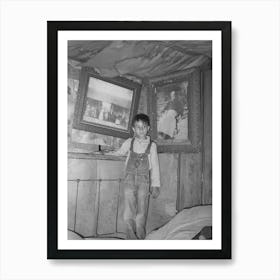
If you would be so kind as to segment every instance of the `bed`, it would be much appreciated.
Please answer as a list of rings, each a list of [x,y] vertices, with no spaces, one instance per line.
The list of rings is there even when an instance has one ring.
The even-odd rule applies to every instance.
[[[148,234],[145,239],[148,240],[179,240],[202,239],[212,239],[212,205],[205,205],[203,206],[197,206],[190,208],[183,209],[168,222],[164,225]],[[117,236],[116,234],[112,236],[92,237],[85,238],[78,234],[72,231],[68,230],[68,239],[72,240],[87,239],[87,240],[94,239],[107,239],[116,240],[125,239],[125,236]]]
[[[206,205],[204,206],[197,206],[190,208],[184,209],[175,216],[167,223],[158,229],[153,231],[147,235],[145,239],[150,240],[177,240],[200,239],[212,239],[212,205]]]

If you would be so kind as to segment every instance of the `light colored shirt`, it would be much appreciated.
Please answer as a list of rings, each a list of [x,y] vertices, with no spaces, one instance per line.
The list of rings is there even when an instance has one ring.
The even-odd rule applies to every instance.
[[[150,149],[150,153],[148,154],[149,166],[151,177],[151,186],[154,187],[160,187],[160,180],[159,163],[156,144],[153,142],[151,145]],[[111,155],[122,156],[127,156],[125,164],[126,166],[130,153],[130,149],[132,138],[128,138],[117,151],[112,152],[108,153]],[[133,151],[136,153],[143,153],[147,150],[146,149],[150,142],[150,138],[148,135],[147,138],[142,140],[137,138],[136,137],[134,143],[133,147]]]

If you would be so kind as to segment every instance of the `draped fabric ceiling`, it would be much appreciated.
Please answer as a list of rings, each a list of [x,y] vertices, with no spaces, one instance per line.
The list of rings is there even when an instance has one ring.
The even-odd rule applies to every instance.
[[[88,66],[94,68],[96,72],[105,77],[112,77],[121,76],[137,80],[141,80],[148,78],[160,76],[174,72],[194,67],[210,67],[212,59],[212,41],[196,41],[68,41],[68,55],[71,68],[78,69],[83,66]],[[71,76],[79,74],[74,72]]]

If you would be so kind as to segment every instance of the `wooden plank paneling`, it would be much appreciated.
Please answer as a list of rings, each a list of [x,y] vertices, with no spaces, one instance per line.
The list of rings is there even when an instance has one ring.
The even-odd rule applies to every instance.
[[[180,198],[181,202],[180,204],[182,208],[191,207],[196,205],[200,205],[202,200],[201,193],[202,184],[201,177],[201,170],[202,162],[201,153],[191,153],[189,154],[181,154],[180,181]]]
[[[116,225],[117,215],[117,203],[119,186],[119,182],[117,181],[102,181],[100,185],[100,197],[99,210],[98,229],[97,227],[98,234],[105,234],[114,233],[117,229]]]
[[[122,177],[123,177],[124,173],[124,164],[126,164],[122,161],[114,161],[102,160],[98,160],[97,163],[97,178],[100,179],[118,179]]]
[[[87,181],[89,182],[80,181],[77,201],[76,222],[76,227],[75,224],[75,216],[77,181],[68,181],[68,227],[73,230],[74,230],[84,236],[95,236],[98,229],[98,234],[110,233],[116,231],[116,226],[115,221],[117,213],[117,195],[119,184],[119,182],[111,181]],[[68,158],[68,178],[72,180],[97,179],[113,179],[123,177],[124,163],[123,159],[119,161],[113,160],[98,160],[87,158]],[[98,207],[98,187],[100,183],[99,210]],[[97,217],[99,217],[98,228],[97,227]]]
[[[68,229],[74,230],[75,218],[76,198],[77,192],[77,183],[75,182],[68,182]]]
[[[159,154],[160,173],[161,183],[161,192],[158,198],[154,200],[151,196],[150,199],[149,211],[147,221],[147,228],[146,226],[147,233],[161,226],[170,220],[176,213],[177,186],[177,176],[178,158],[178,154]]]
[[[190,84],[190,88],[191,94],[188,94],[188,102],[189,102],[188,106],[190,109],[190,111],[188,115],[189,131],[189,138],[192,142],[192,146],[199,146],[201,142],[202,131],[201,122],[202,117],[201,114],[201,73],[198,69],[191,74]]]
[[[68,158],[68,179],[96,179],[97,177],[97,168],[96,166],[97,162],[93,160],[75,159]]]
[[[142,113],[147,114],[147,96],[148,92],[147,94],[148,89],[146,85],[143,85],[141,89],[141,93],[139,103],[138,109],[138,113]]]
[[[91,236],[96,234],[96,199],[97,189],[96,182],[80,182],[79,187],[77,203],[76,224],[76,231],[84,236]]]
[[[204,152],[203,171],[203,175],[204,183],[203,181],[202,202],[204,204],[212,204],[212,71],[210,70],[204,72],[203,75],[204,87],[203,85],[204,91],[204,136]]]
[[[119,201],[118,216],[118,220],[117,231],[120,232],[125,232],[125,226],[123,217],[124,209],[124,197],[123,180],[120,184],[120,192]]]
[[[73,188],[73,184],[77,186],[77,181],[72,182],[70,181],[68,183],[68,223],[72,222],[73,230],[74,230],[84,236],[90,236],[95,234],[96,230],[95,204],[96,194],[96,182],[85,182],[81,181],[79,182],[78,195],[76,193],[77,188]],[[87,159],[76,159],[68,158],[68,180],[74,180],[80,179],[81,180],[96,179],[97,175],[96,170],[96,161],[91,160]],[[73,221],[75,214],[75,207],[76,209],[76,221]],[[77,206],[76,203],[76,196],[77,198]]]

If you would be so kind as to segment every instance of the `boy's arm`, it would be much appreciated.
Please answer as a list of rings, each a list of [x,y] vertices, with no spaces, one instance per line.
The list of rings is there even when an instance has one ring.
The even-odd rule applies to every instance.
[[[151,146],[150,154],[151,158],[151,188],[152,196],[153,198],[157,198],[160,192],[160,179],[159,162],[158,157],[156,144],[154,142]]]
[[[130,138],[126,140],[118,150],[106,152],[104,153],[108,155],[121,156],[125,156],[128,152],[130,148],[131,138]]]

